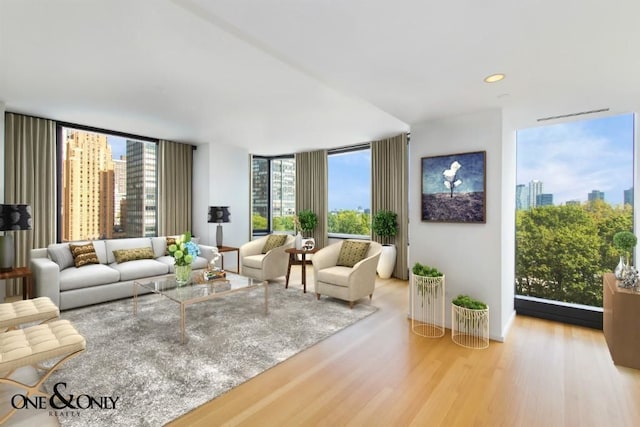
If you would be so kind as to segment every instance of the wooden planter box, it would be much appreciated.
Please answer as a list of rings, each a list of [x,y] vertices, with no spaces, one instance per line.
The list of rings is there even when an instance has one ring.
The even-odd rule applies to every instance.
[[[489,347],[489,308],[482,310],[469,309],[452,304],[452,322],[451,326],[452,334],[452,340],[457,344],[467,348],[480,349]]]

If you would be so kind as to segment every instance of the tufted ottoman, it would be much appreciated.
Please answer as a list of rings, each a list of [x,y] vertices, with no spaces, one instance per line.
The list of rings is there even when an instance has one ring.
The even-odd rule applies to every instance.
[[[49,396],[39,388],[46,380],[61,364],[85,350],[86,344],[84,337],[66,320],[56,320],[51,322],[0,333],[0,371],[2,375],[0,382],[23,388],[27,391],[27,396],[38,395]],[[33,385],[24,384],[8,378],[16,369],[27,366],[36,366],[43,361],[60,358],[51,368],[41,368],[47,372]],[[0,424],[4,423],[17,409],[12,409],[0,419]]]
[[[22,324],[38,321],[45,322],[59,317],[59,308],[47,297],[41,297],[33,299],[22,300],[11,303],[0,303],[0,330],[13,329]]]

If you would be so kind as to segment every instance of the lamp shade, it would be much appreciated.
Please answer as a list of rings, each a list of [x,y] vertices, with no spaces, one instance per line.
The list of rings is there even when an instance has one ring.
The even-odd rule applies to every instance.
[[[230,214],[228,206],[210,206],[208,212],[208,223],[226,223],[230,222]]]
[[[0,231],[24,230],[28,230],[32,229],[32,217],[30,205],[24,204],[0,204]]]

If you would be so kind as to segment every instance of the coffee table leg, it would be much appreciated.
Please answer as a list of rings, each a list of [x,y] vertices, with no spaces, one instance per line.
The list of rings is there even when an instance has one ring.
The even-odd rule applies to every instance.
[[[138,286],[137,282],[134,282],[133,289],[133,299],[134,305],[133,312],[135,316],[137,313],[137,296]]]
[[[265,314],[268,314],[268,305],[269,287],[269,283],[270,282],[266,281],[262,283],[265,289]]]
[[[181,317],[181,321],[180,319],[181,325],[181,344],[185,345],[185,309],[186,307],[184,303],[180,303]]]

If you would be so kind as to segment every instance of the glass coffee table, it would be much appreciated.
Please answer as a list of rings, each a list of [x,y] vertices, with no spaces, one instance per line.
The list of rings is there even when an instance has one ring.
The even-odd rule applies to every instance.
[[[148,278],[134,281],[133,288],[134,315],[137,315],[137,301],[139,287],[161,295],[179,304],[180,310],[181,343],[185,344],[185,315],[186,307],[193,304],[221,297],[237,292],[250,290],[263,285],[265,292],[265,313],[268,313],[268,296],[269,290],[268,281],[259,281],[248,277],[227,273],[226,279],[206,281],[202,278],[202,271],[193,272],[191,281],[188,285],[178,286],[174,275],[169,275],[152,278]]]

